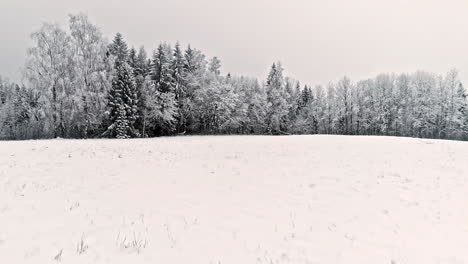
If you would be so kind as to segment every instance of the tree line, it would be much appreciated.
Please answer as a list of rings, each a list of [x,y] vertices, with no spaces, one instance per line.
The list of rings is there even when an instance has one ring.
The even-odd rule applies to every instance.
[[[410,74],[381,74],[374,78],[354,83],[347,77],[325,86],[303,86],[297,81],[284,76],[284,69],[280,62],[274,62],[265,81],[247,77],[221,73],[221,61],[216,57],[208,59],[201,51],[190,46],[182,48],[177,42],[174,46],[161,42],[150,56],[144,48],[129,48],[122,35],[118,33],[109,44],[98,27],[90,22],[86,14],[69,15],[68,29],[63,29],[60,25],[46,23],[37,31],[31,34],[34,45],[28,49],[21,86],[0,77],[0,139],[83,138],[109,137],[114,138],[150,137],[183,134],[318,134],[379,135],[468,140],[468,105],[467,94],[455,69],[442,76],[421,71]]]

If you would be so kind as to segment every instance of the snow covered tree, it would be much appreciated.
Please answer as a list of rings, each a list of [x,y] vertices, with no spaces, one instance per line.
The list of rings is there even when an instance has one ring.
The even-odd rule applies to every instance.
[[[412,80],[410,84],[415,94],[415,97],[412,114],[413,122],[413,130],[414,128],[413,136],[428,138],[433,136],[433,125],[435,122],[435,117],[433,109],[434,103],[432,95],[434,94],[435,83],[435,79],[433,75],[429,73],[420,71],[414,74]]]
[[[269,104],[267,118],[267,124],[269,133],[282,133],[286,129],[285,120],[287,116],[289,108],[288,101],[288,95],[285,89],[285,83],[283,75],[283,70],[282,66],[280,62],[273,64],[270,70],[267,80],[266,84],[267,98]]]
[[[91,23],[86,15],[82,14],[69,16],[69,24],[71,39],[71,45],[74,52],[72,55],[73,65],[74,86],[77,89],[76,94],[81,100],[77,102],[79,106],[74,123],[74,125],[83,137],[95,136],[102,127],[107,100],[106,95],[110,89],[112,74],[112,63],[107,58],[107,42],[98,27]]]
[[[141,135],[134,127],[136,121],[138,117],[138,103],[137,90],[133,74],[133,70],[128,63],[128,52],[127,45],[123,39],[122,35],[119,33],[115,36],[114,40],[109,49],[111,54],[115,59],[114,65],[115,71],[112,81],[112,87],[109,94],[109,116],[110,124],[105,134],[113,136],[117,138],[127,138]]]
[[[198,119],[195,115],[195,107],[196,109],[195,101],[196,91],[208,85],[210,78],[207,78],[208,74],[206,68],[207,63],[205,57],[201,51],[194,49],[189,45],[184,54],[184,63],[185,75],[184,82],[185,82],[183,94],[179,97],[179,130],[184,132],[196,132],[196,128],[200,127],[198,123]]]
[[[266,132],[266,121],[267,107],[268,105],[265,87],[259,84],[257,80],[252,78],[231,76],[225,78],[225,81],[230,83],[233,87],[233,91],[237,97],[234,101],[235,105],[232,113],[232,124],[236,124],[234,132],[242,134],[261,134]]]
[[[325,128],[325,123],[326,119],[325,117],[326,101],[326,97],[325,92],[322,86],[319,85],[315,87],[315,93],[313,105],[314,113],[316,120],[315,120],[317,127],[317,129],[316,133],[325,133],[326,129]]]
[[[156,86],[156,84],[153,80],[148,82],[145,82],[143,90],[144,106],[143,111],[144,113],[145,135],[154,136],[169,135],[174,131],[177,120],[176,121],[177,113],[177,105],[174,93],[168,92],[169,93],[161,92]]]
[[[147,56],[145,48],[141,46],[138,52],[135,56],[135,58],[132,66],[135,79],[136,88],[138,101],[137,106],[138,111],[138,115],[137,119],[135,123],[135,127],[139,132],[140,130],[143,137],[146,135],[145,111],[144,110],[145,104],[145,100],[146,100],[144,91],[146,84],[149,80],[150,68],[150,61]]]
[[[449,137],[454,137],[457,133],[455,128],[456,124],[455,116],[457,111],[456,99],[457,95],[457,89],[459,86],[458,71],[453,69],[447,73],[444,80],[445,92],[447,95],[447,103],[446,108],[447,106],[446,120],[447,124],[446,133]]]
[[[336,91],[334,86],[331,82],[327,87],[326,98],[326,108],[325,112],[326,124],[326,129],[325,129],[327,134],[334,134],[336,133],[335,124],[337,122],[336,117],[336,108],[337,110],[336,103]]]
[[[173,57],[171,45],[166,44],[160,44],[157,50],[153,55],[151,77],[154,87],[157,92],[153,91],[147,91],[145,98],[147,102],[146,107],[146,113],[152,114],[151,122],[158,122],[147,126],[153,130],[152,133],[155,135],[171,135],[177,128],[178,105],[176,95],[177,80],[175,78]],[[154,105],[158,103],[161,105]]]
[[[185,89],[186,77],[186,73],[185,66],[186,62],[179,44],[177,42],[174,48],[172,65],[171,70],[172,70],[175,89],[174,89],[177,101],[178,99],[182,97]]]
[[[184,53],[185,61],[185,67],[188,73],[194,73],[202,69],[204,65],[205,61],[204,55],[199,51],[195,49],[191,48],[190,44]]]
[[[137,59],[137,52],[135,48],[133,47],[129,50],[128,55],[128,61],[127,61],[130,67],[133,67],[131,68],[136,69]]]
[[[453,122],[454,122],[453,128],[454,132],[454,138],[460,140],[464,140],[468,139],[468,102],[467,98],[468,96],[465,89],[461,83],[459,83],[454,100],[454,104],[456,108],[455,110],[454,118]]]
[[[145,77],[149,75],[150,71],[150,66],[151,62],[148,56],[144,46],[141,46],[139,49],[134,66],[132,66],[134,69],[134,75],[137,76]]]
[[[209,63],[209,71],[213,73],[217,76],[221,75],[220,74],[221,62],[216,56],[212,58]]]
[[[406,136],[410,135],[411,127],[411,110],[410,108],[413,104],[412,100],[413,100],[412,92],[410,88],[410,76],[406,74],[402,74],[397,77],[395,84],[396,93],[395,106],[396,107],[395,130],[397,131],[397,135],[401,135]]]
[[[177,102],[178,106],[177,113],[177,122],[176,129],[178,133],[185,131],[184,126],[185,119],[182,109],[184,109],[184,104],[186,96],[187,76],[186,61],[182,51],[178,42],[177,42],[174,48],[173,55],[173,60],[171,69],[173,73],[174,86],[174,90],[175,98]]]
[[[30,87],[39,91],[46,99],[47,104],[44,107],[44,112],[47,116],[47,124],[43,133],[48,137],[66,137],[70,127],[72,117],[77,105],[73,103],[75,96],[76,89],[72,84],[73,77],[71,75],[74,67],[73,62],[70,58],[72,52],[70,36],[57,24],[49,24],[45,23],[39,30],[30,35],[35,45],[28,49],[27,58],[24,75]]]
[[[207,86],[197,90],[195,103],[196,107],[195,110],[199,119],[200,130],[205,132],[214,134],[219,133],[225,133],[226,130],[238,128],[239,124],[236,120],[234,113],[238,97],[235,93],[233,86],[229,83],[227,83],[213,77],[213,79]]]
[[[172,50],[169,44],[160,44],[158,47],[157,52],[154,53],[153,58],[153,65],[152,78],[155,82],[157,89],[164,93],[171,92],[175,93],[175,82],[173,73],[172,62]]]
[[[443,76],[419,71],[409,74],[381,74],[373,78],[353,83],[346,77],[324,88],[305,85],[302,89],[299,83],[283,75],[282,63],[273,63],[265,83],[261,84],[257,79],[230,75],[222,76],[220,71],[221,63],[216,56],[207,61],[202,52],[190,46],[183,52],[177,42],[173,48],[168,44],[160,44],[150,60],[144,48],[130,50],[120,34],[116,35],[109,46],[99,28],[91,23],[85,14],[69,15],[69,30],[65,31],[58,24],[45,24],[37,31],[32,34],[33,45],[28,51],[24,72],[25,86],[18,86],[0,79],[0,138],[23,138],[71,137],[84,138],[105,135],[122,138],[140,136],[157,136],[177,133],[304,134],[326,133],[331,134],[382,135],[409,136],[468,140],[467,94],[460,81],[458,71],[452,70]]]
[[[337,102],[338,110],[337,108],[338,120],[338,129],[339,133],[344,134],[350,134],[352,133],[351,129],[352,125],[352,113],[351,109],[352,107],[351,92],[352,88],[350,79],[344,76],[338,83],[336,87]]]
[[[30,117],[30,107],[27,100],[27,92],[25,87],[21,87],[18,85],[7,81],[3,82],[0,77],[0,139],[25,139],[28,135],[28,129]]]
[[[295,120],[297,112],[297,99],[296,90],[294,89],[296,82],[296,81],[286,76],[285,81],[285,91],[287,95],[288,114],[286,118],[285,116],[286,121],[285,126],[286,126],[286,130],[289,131]]]

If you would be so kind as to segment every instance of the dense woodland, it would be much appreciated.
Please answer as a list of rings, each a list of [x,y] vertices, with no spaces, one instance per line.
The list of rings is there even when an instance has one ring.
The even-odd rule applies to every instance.
[[[310,87],[285,76],[281,62],[274,62],[265,80],[220,73],[221,62],[217,57],[207,58],[201,51],[190,46],[182,48],[177,42],[173,45],[162,43],[150,54],[142,47],[138,50],[128,47],[122,35],[117,33],[112,42],[108,42],[98,27],[90,22],[86,14],[70,15],[67,29],[55,24],[45,24],[37,31],[31,34],[34,45],[28,49],[24,68],[22,85],[0,78],[0,139],[74,138],[95,138],[99,137],[128,138],[186,134],[316,134],[383,135],[468,140],[468,105],[467,94],[459,79],[457,71],[452,70],[443,76],[421,71],[410,74],[381,74],[374,78],[355,82],[346,77],[337,82],[322,86]]]

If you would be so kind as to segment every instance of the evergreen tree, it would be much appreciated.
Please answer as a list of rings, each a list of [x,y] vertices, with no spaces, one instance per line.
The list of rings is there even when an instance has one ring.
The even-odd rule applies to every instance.
[[[306,85],[305,85],[302,91],[301,97],[302,101],[301,103],[301,107],[307,107],[311,101],[311,92],[310,88]]]
[[[187,132],[192,132],[196,130],[196,127],[199,127],[197,119],[195,115],[195,103],[197,90],[207,86],[210,81],[206,73],[206,62],[205,57],[199,50],[192,49],[190,45],[184,53],[185,63],[184,67],[185,69],[185,82],[183,95],[178,100],[182,102],[179,106],[179,121],[180,131]]]
[[[283,133],[286,128],[285,123],[285,117],[287,116],[289,108],[288,101],[288,95],[285,89],[285,84],[283,74],[283,70],[282,66],[280,62],[272,65],[270,72],[268,76],[266,85],[267,89],[267,98],[269,103],[269,107],[267,119],[268,130],[272,133]]]
[[[137,53],[134,47],[132,47],[129,52],[128,59],[128,63],[131,68],[135,70],[137,69]],[[137,74],[138,73],[134,72],[134,76],[137,76]]]
[[[184,54],[185,60],[185,65],[186,71],[190,73],[194,73],[198,68],[196,55],[196,51],[194,49],[193,50],[189,44],[188,47]]]
[[[175,87],[175,94],[177,99],[179,99],[182,95],[184,91],[184,86],[186,81],[186,77],[185,66],[186,62],[184,57],[180,48],[180,44],[177,42],[174,49],[173,56],[172,68],[170,69],[172,70]]]
[[[109,49],[109,53],[114,56],[115,62],[116,64],[121,63],[127,62],[129,55],[128,47],[127,43],[123,40],[123,35],[122,37],[121,33],[117,33],[115,37],[114,38],[113,43],[110,44]]]
[[[155,82],[157,89],[164,93],[169,92],[174,92],[175,88],[175,83],[172,66],[172,54],[171,47],[166,44],[159,44],[157,51],[153,56],[153,68],[152,77]]]
[[[135,80],[138,101],[137,105],[138,113],[138,117],[135,123],[135,128],[142,132],[141,134],[144,138],[146,135],[146,128],[145,117],[146,111],[144,110],[146,102],[145,94],[143,90],[145,88],[145,84],[148,80],[148,76],[150,72],[147,55],[146,51],[143,46],[141,46],[135,58],[134,63],[133,69]]]
[[[256,134],[262,133],[266,132],[266,122],[268,102],[267,101],[267,96],[265,88],[259,84],[256,80],[254,86],[252,95],[248,96],[249,101],[248,102],[249,133]]]
[[[294,104],[295,106],[295,115],[296,117],[299,113],[299,112],[303,105],[302,102],[302,94],[300,81],[296,83],[295,92]]]
[[[466,90],[461,86],[457,70],[452,70],[443,76],[422,72],[401,75],[381,74],[374,78],[360,81],[355,85],[347,78],[329,84],[327,88],[305,86],[302,90],[299,83],[283,76],[283,69],[280,63],[274,63],[264,84],[260,85],[258,80],[235,76],[228,73],[226,77],[221,76],[219,59],[215,56],[208,62],[202,52],[190,46],[183,52],[177,42],[173,50],[169,44],[160,44],[150,60],[143,47],[137,52],[133,47],[129,50],[121,34],[117,34],[109,46],[98,27],[90,23],[86,15],[70,15],[68,32],[56,24],[45,24],[36,32],[32,33],[33,47],[28,50],[24,74],[27,86],[21,87],[0,79],[0,137],[10,139],[64,137],[91,137],[100,133],[107,128],[105,135],[123,138],[138,136],[140,130],[146,136],[169,135],[175,133],[238,133],[313,134],[317,133],[410,136],[468,140],[468,107]]]
[[[286,77],[285,80],[285,91],[287,95],[288,113],[287,117],[285,117],[286,121],[285,124],[286,130],[290,130],[296,118],[297,110],[297,96],[296,91],[293,87],[296,82],[290,78]]]
[[[160,91],[156,88],[155,82],[146,82],[143,91],[143,97],[145,98],[144,113],[145,123],[147,128],[145,136],[154,136],[169,135],[174,132],[177,121],[176,119],[177,115],[177,105],[174,93],[170,92],[165,93]]]
[[[181,49],[179,43],[177,42],[174,49],[173,56],[172,70],[173,74],[174,84],[174,90],[175,98],[178,104],[178,110],[177,132],[181,132],[183,130],[185,120],[184,115],[182,109],[184,108],[184,104],[186,95],[187,74],[185,66],[186,65],[186,61]]]
[[[114,64],[115,72],[112,81],[112,87],[109,94],[109,115],[110,125],[105,133],[118,138],[126,138],[138,136],[141,134],[135,129],[135,123],[138,117],[138,99],[137,90],[133,74],[133,70],[128,63],[128,54],[127,45],[119,32],[110,47],[110,53],[114,56],[115,60]]]
[[[456,93],[455,100],[456,111],[454,117],[454,124],[455,138],[460,140],[464,140],[468,139],[468,103],[466,91],[461,83],[459,83]]]
[[[135,76],[140,76],[145,77],[149,75],[150,71],[150,66],[149,68],[150,61],[148,58],[148,56],[144,46],[141,46],[138,52],[138,54],[136,58],[136,62],[134,66],[135,74]]]
[[[221,62],[216,56],[212,58],[209,63],[209,71],[214,74],[216,75],[214,76],[219,76],[220,74]]]
[[[160,44],[157,50],[153,55],[151,78],[154,86],[154,91],[148,91],[146,98],[148,102],[147,106],[147,112],[152,114],[152,119],[157,123],[151,126],[153,130],[152,133],[157,136],[162,135],[171,135],[176,129],[177,124],[176,119],[178,115],[178,109],[176,97],[176,84],[177,84],[174,73],[174,66],[172,50],[169,44]]]

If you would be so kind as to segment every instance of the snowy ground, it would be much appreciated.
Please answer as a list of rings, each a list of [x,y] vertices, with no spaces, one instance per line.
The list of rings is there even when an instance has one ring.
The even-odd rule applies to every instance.
[[[468,143],[460,142],[383,137],[307,136],[276,137],[246,136],[219,136],[215,137],[181,137],[140,140],[61,140],[0,142],[0,263],[202,263],[206,264],[291,263],[355,263],[359,264],[394,263],[468,263]]]

